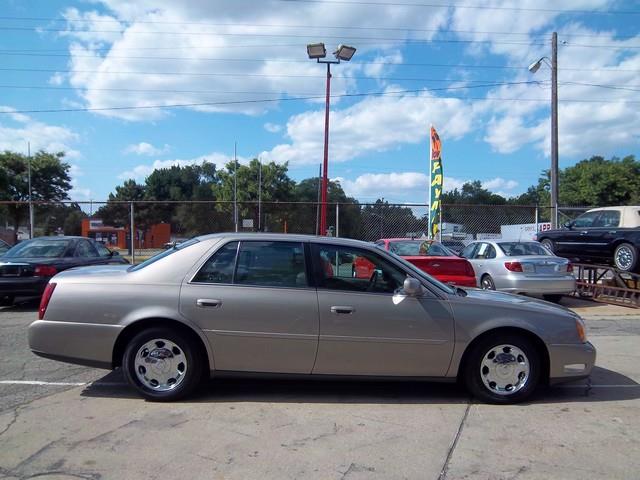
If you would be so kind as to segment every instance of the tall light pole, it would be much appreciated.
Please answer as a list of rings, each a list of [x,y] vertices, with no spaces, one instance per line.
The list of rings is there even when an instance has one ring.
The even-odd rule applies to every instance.
[[[321,198],[320,231],[320,235],[326,235],[327,231],[327,207],[328,173],[328,148],[329,126],[330,96],[330,81],[331,77],[330,64],[338,64],[342,61],[350,61],[355,53],[356,48],[344,45],[339,45],[337,49],[333,54],[336,60],[323,60],[326,56],[326,49],[324,43],[307,44],[307,54],[310,59],[316,59],[317,63],[322,63],[326,64],[326,90],[325,113],[324,150]]]
[[[558,174],[559,170],[558,163],[558,114],[557,63],[557,32],[553,32],[552,37],[552,53],[551,60],[544,56],[529,66],[529,71],[536,74],[543,62],[547,64],[551,70],[551,84],[552,88],[551,95],[551,168],[550,172],[551,208],[551,228],[557,228],[558,224]]]
[[[237,142],[234,142],[234,172],[233,195],[234,220],[235,233],[239,231],[238,223],[238,218],[237,195],[237,172],[238,168],[237,155]]]
[[[259,163],[258,180],[258,220],[257,231],[261,231],[261,215],[262,207],[261,203],[262,193],[262,164],[260,156],[258,158]]]
[[[29,213],[29,228],[30,234],[29,238],[32,239],[34,238],[34,215],[32,197],[31,172],[31,161],[30,146],[30,142],[27,142],[28,152],[28,158],[27,156],[28,164],[28,191]]]

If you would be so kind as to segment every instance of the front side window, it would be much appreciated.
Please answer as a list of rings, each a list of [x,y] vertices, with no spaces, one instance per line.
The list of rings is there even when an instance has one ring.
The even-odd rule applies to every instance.
[[[234,279],[234,283],[247,285],[281,287],[308,287],[305,268],[304,249],[302,243],[295,242],[249,241],[241,243],[238,255],[237,265]]]
[[[221,283],[228,284],[232,283],[238,244],[237,240],[224,245],[212,255],[193,278],[192,282],[197,283]]]
[[[580,216],[574,221],[573,226],[576,228],[586,228],[593,227],[596,219],[600,212],[596,211],[597,212],[588,212]]]
[[[98,254],[102,257],[108,257],[112,255],[112,252],[101,243],[96,241],[95,246],[98,251]]]
[[[90,257],[99,257],[98,253],[96,249],[89,241],[85,240],[80,240],[76,247],[75,256],[83,258]]]
[[[406,273],[380,256],[373,252],[356,248],[330,245],[314,245],[314,256],[319,266],[319,287],[332,290],[340,290],[376,293],[394,293],[397,289],[401,288],[406,277]]]

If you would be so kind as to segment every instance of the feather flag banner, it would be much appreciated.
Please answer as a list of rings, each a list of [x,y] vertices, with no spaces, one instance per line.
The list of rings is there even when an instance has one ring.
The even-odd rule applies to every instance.
[[[443,185],[443,174],[441,152],[441,141],[434,127],[431,125],[430,132],[430,190],[429,213],[429,237],[435,239],[440,230],[441,208],[441,202],[440,198],[442,193]]]

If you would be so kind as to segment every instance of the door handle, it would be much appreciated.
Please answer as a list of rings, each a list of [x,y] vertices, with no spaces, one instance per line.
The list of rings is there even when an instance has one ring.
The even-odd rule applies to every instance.
[[[349,306],[332,306],[330,310],[331,310],[331,313],[338,314],[352,314],[355,310],[353,307]]]
[[[580,235],[585,235],[589,232],[585,231],[582,231],[581,230]]]
[[[221,306],[222,305],[222,301],[221,300],[213,299],[197,299],[196,304],[198,307],[202,307],[204,308],[208,307],[217,308]]]

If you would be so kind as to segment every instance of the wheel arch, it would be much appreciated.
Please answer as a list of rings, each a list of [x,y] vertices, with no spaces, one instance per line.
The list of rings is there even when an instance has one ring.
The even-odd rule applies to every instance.
[[[502,334],[515,334],[524,336],[533,343],[540,356],[541,364],[541,382],[548,384],[550,368],[550,360],[548,348],[545,343],[538,335],[531,331],[520,327],[504,326],[490,329],[483,332],[476,336],[465,348],[457,368],[456,377],[459,382],[462,380],[470,354],[474,347],[481,341],[493,335]]]
[[[207,376],[213,368],[213,358],[211,350],[207,340],[191,326],[177,320],[163,317],[151,317],[138,320],[127,325],[119,334],[114,345],[112,355],[112,368],[119,367],[122,365],[122,358],[128,342],[136,335],[145,329],[157,327],[166,327],[177,331],[191,338],[198,345],[200,358],[205,362],[203,370]]]

